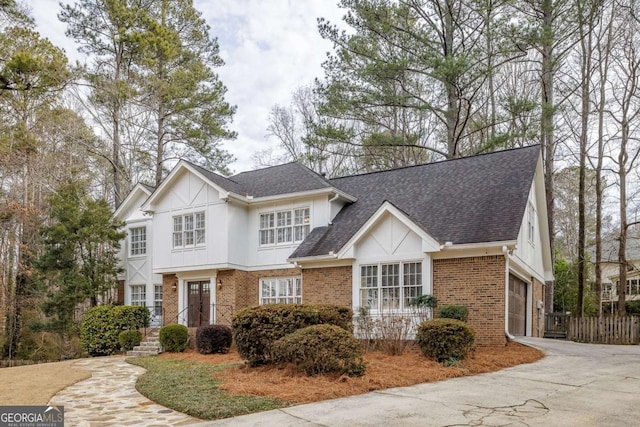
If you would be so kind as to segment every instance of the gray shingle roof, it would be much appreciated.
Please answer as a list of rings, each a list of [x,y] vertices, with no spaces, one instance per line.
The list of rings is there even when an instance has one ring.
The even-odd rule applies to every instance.
[[[240,173],[227,178],[212,172],[192,163],[189,163],[208,179],[226,190],[244,196],[262,197],[301,192],[334,187],[327,179],[298,163],[293,162],[281,165]]]
[[[416,224],[441,243],[450,242],[457,244],[516,240],[518,235],[535,171],[540,150],[538,145],[452,160],[368,174],[333,179],[329,182],[339,189],[358,198],[357,202],[344,207],[334,219],[330,226],[314,230],[290,257],[297,258],[323,255],[340,250],[386,200],[408,215]]]
[[[619,241],[616,237],[603,241],[602,250],[602,262],[618,262]],[[640,236],[635,236],[631,235],[627,237],[626,256],[627,260],[632,261],[636,261],[640,260]],[[589,251],[591,258],[591,262],[595,262],[595,246],[589,247]]]

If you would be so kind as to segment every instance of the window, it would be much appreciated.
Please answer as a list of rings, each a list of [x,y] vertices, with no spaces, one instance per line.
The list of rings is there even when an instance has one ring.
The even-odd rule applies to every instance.
[[[146,254],[146,227],[137,227],[129,229],[130,243],[130,256],[140,256]]]
[[[528,238],[529,242],[533,245],[534,244],[535,234],[535,210],[533,204],[529,200],[528,207]]]
[[[146,289],[145,285],[133,285],[129,288],[131,288],[131,305],[140,306],[146,306]]]
[[[260,279],[260,304],[289,303],[302,303],[301,284],[301,277],[287,277],[285,278],[266,278]]]
[[[158,317],[163,315],[162,314],[162,309],[163,289],[162,285],[155,285],[154,288],[154,310],[153,314]]]
[[[205,244],[205,216],[204,212],[197,212],[173,217],[173,248],[182,247],[199,246]]]
[[[414,298],[422,295],[422,262],[404,262],[396,263],[365,265],[361,265],[360,306],[375,310],[400,310],[408,308]]]
[[[287,244],[300,243],[306,238],[310,231],[310,208],[300,208],[291,210],[263,213],[260,214],[260,219],[259,242],[260,246],[279,244]]]
[[[626,291],[626,295],[636,295],[640,294],[640,290],[639,287],[640,283],[640,279],[634,279],[636,278],[632,279],[627,279],[626,284],[627,282]]]

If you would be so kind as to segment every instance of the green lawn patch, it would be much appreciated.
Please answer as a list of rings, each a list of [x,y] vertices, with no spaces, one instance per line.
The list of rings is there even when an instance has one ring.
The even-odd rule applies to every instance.
[[[208,363],[171,359],[162,359],[158,357],[137,357],[126,359],[129,363],[143,367],[148,370],[139,377],[136,383],[136,389],[142,394],[154,402],[180,412],[188,414],[202,419],[211,420],[236,416],[288,406],[288,403],[279,400],[252,396],[234,396],[218,389],[221,382],[213,378],[214,373],[222,369],[233,366],[235,364],[213,365]]]

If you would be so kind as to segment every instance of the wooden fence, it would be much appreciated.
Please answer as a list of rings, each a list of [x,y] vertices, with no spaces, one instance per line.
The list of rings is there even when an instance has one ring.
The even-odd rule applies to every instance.
[[[640,344],[640,318],[637,316],[623,316],[584,317],[580,318],[571,316],[568,321],[567,339],[587,343],[614,344]]]

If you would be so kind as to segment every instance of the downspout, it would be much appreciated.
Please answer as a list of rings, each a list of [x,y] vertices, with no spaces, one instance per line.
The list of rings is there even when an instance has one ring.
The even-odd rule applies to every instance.
[[[508,341],[514,340],[515,337],[509,333],[508,323],[509,319],[509,255],[507,245],[503,245],[502,249],[505,259],[505,314],[504,312],[505,320],[504,329],[505,335]]]

